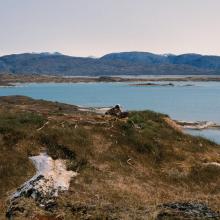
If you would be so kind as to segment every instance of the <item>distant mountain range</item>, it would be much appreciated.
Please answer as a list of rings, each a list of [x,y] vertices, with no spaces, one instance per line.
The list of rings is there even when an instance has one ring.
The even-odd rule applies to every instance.
[[[36,74],[59,75],[95,76],[106,75],[106,76],[111,75],[209,75],[214,74],[220,75],[220,56],[212,56],[196,54],[171,55],[173,54],[159,55],[146,52],[122,52],[120,53],[114,53],[108,54],[100,58],[84,57],[76,57],[68,56],[58,53],[34,53],[14,54],[0,57],[0,73],[27,74]]]

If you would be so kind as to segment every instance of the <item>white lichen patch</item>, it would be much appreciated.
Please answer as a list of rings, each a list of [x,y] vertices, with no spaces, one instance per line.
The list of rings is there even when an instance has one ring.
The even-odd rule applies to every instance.
[[[31,179],[26,182],[13,194],[12,199],[18,198],[19,197],[23,195],[32,197],[37,200],[37,197],[48,197],[46,198],[58,196],[59,191],[65,191],[69,189],[70,182],[72,177],[76,177],[77,173],[72,171],[67,171],[66,162],[63,160],[58,159],[54,161],[51,157],[44,153],[39,154],[41,155],[30,157],[30,158],[35,166],[37,171],[36,173]]]

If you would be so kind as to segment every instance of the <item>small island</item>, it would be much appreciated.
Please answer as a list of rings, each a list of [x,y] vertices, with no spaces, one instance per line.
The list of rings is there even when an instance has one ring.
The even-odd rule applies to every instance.
[[[166,86],[171,87],[176,86],[172,83],[139,83],[135,84],[130,84],[130,86],[138,86],[142,87],[149,86]]]
[[[127,77],[113,76],[67,76],[51,75],[29,74],[19,74],[21,75],[13,74],[0,74],[0,86],[13,86],[19,83],[79,83],[102,82],[126,82],[130,83],[135,82],[141,82],[139,83],[131,84],[131,86],[174,86],[173,82],[220,82],[220,77],[210,76],[197,76],[189,77],[191,76],[173,77],[168,77],[164,76],[160,77],[143,77],[136,76],[138,77],[133,77],[125,76]],[[192,83],[183,86],[192,86]]]

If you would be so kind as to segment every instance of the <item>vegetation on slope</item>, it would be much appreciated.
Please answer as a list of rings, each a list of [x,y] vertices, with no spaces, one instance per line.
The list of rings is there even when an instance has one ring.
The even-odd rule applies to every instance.
[[[0,207],[2,209],[0,220],[4,218],[9,193],[13,192],[24,181],[34,174],[34,169],[27,157],[45,151],[55,159],[60,158],[67,160],[68,168],[80,174],[72,180],[69,191],[62,194],[58,197],[56,206],[51,210],[40,209],[30,198],[23,198],[18,205],[26,208],[22,212],[17,212],[17,219],[29,219],[34,216],[38,220],[43,216],[51,216],[55,219],[76,219],[154,219],[158,211],[158,205],[165,203],[179,201],[197,201],[205,203],[215,210],[220,210],[220,167],[211,164],[214,162],[219,163],[220,150],[219,146],[203,138],[186,135],[171,127],[164,119],[166,115],[155,113],[150,111],[130,112],[128,118],[120,119],[110,116],[104,116],[89,112],[80,112],[77,107],[56,103],[35,100],[24,97],[1,97],[0,102]]]

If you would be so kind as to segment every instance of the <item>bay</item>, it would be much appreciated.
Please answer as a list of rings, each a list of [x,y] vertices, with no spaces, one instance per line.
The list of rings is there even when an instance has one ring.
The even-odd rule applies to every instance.
[[[220,82],[177,82],[171,82],[175,86],[133,86],[134,82],[130,83],[40,83],[18,84],[14,87],[0,87],[0,96],[13,95],[25,95],[37,99],[41,99],[66,103],[84,106],[100,107],[107,106],[113,106],[116,104],[120,104],[125,110],[142,110],[147,109],[167,114],[172,118],[177,120],[194,121],[212,121],[220,124]],[[204,130],[201,132],[192,131],[192,134],[203,136],[220,143],[220,130]],[[160,84],[166,84],[170,82],[162,82],[158,81],[153,83]]]

